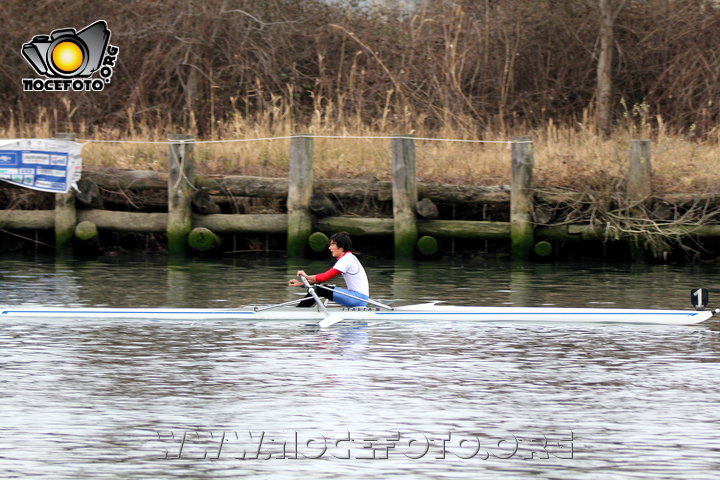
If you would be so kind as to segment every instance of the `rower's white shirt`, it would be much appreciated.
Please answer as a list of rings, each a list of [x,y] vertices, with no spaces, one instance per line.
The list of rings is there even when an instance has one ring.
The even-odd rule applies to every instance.
[[[353,290],[369,296],[369,282],[365,271],[358,259],[352,252],[345,252],[337,261],[333,268],[341,272],[344,279],[349,290]]]

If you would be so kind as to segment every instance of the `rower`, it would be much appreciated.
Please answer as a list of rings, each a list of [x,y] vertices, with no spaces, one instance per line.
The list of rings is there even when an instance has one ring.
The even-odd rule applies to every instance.
[[[308,275],[301,269],[295,274],[299,277],[305,277],[311,285],[323,283],[341,274],[348,289],[324,285],[316,290],[317,295],[328,299],[347,307],[364,307],[369,296],[369,282],[364,269],[357,257],[352,252],[352,242],[350,236],[347,232],[339,232],[331,236],[328,249],[333,257],[337,260],[334,266],[325,272],[314,275]],[[309,293],[305,300],[299,303],[297,307],[309,307],[315,304],[314,299]],[[300,287],[304,286],[303,282],[292,278],[287,284],[292,287]]]

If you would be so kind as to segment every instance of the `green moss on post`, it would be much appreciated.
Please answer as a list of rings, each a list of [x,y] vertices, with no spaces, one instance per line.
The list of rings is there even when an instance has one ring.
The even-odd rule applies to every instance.
[[[417,246],[418,250],[421,254],[425,256],[429,256],[433,255],[437,252],[438,248],[438,242],[434,237],[430,236],[422,236],[417,242]]]
[[[316,252],[321,252],[328,248],[329,244],[329,239],[327,235],[321,232],[313,232],[308,238],[308,244],[311,249]]]
[[[94,239],[98,236],[98,232],[97,227],[94,222],[86,221],[82,221],[76,225],[74,232],[74,237],[81,241],[88,241]]]
[[[534,208],[533,201],[532,183],[533,165],[534,164],[532,143],[530,137],[517,137],[513,139],[512,148],[511,208],[511,240],[513,260],[525,261],[529,259],[534,246],[534,226],[532,218]]]
[[[187,238],[192,228],[191,208],[192,202],[193,156],[194,156],[193,137],[188,135],[178,135],[174,134],[169,136],[170,143],[169,148],[168,202],[168,219],[167,223],[168,253],[170,257],[184,257],[187,252]]]
[[[192,229],[188,236],[188,244],[194,249],[202,252],[211,250],[220,246],[221,240],[217,235],[207,228],[201,227]]]
[[[74,234],[77,218],[77,213],[75,207],[75,199],[73,191],[65,193],[59,193],[55,194],[55,217],[54,221],[56,253],[61,256],[72,252],[72,241]]]
[[[301,258],[305,256],[305,249],[307,244],[307,240],[311,232],[311,224],[310,219],[298,213],[294,215],[289,215],[287,220],[288,224],[287,253],[290,258]]]

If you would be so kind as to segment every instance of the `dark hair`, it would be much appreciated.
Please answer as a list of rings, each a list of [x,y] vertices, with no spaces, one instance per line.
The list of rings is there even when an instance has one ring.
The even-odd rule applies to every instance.
[[[339,232],[332,235],[329,241],[335,243],[337,247],[341,248],[346,252],[352,250],[352,242],[350,237],[347,232]]]

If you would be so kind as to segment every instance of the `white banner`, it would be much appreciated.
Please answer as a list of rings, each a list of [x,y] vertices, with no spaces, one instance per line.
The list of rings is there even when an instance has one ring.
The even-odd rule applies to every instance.
[[[66,193],[80,179],[82,169],[81,144],[66,140],[42,139],[12,139],[10,140],[0,140],[0,180],[31,189],[57,193]]]

